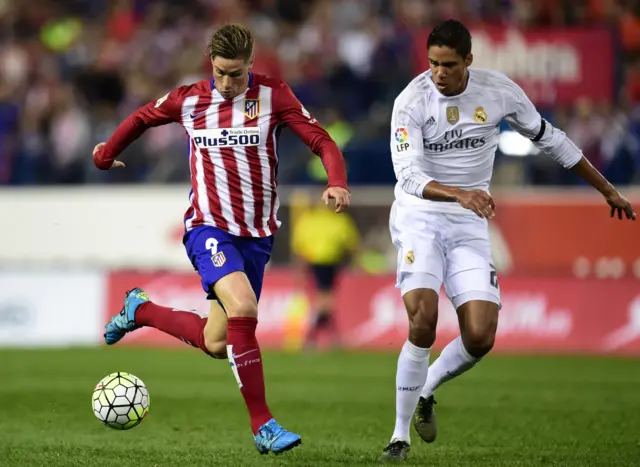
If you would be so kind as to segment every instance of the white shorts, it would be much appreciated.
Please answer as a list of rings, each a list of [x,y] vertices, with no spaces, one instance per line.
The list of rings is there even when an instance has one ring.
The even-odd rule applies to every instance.
[[[412,290],[420,288],[434,289],[438,294],[443,284],[447,295],[456,309],[463,304],[472,300],[481,300],[494,302],[501,308],[500,292],[496,270],[492,263],[487,220],[472,213],[468,215],[426,211],[410,207],[401,207],[396,201],[391,208],[390,221],[391,237],[398,250],[397,285],[403,295]]]

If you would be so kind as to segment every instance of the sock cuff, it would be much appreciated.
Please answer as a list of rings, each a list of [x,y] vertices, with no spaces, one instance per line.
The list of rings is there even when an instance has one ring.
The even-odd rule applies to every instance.
[[[422,348],[418,347],[413,344],[408,340],[404,343],[402,351],[408,356],[409,360],[410,359],[417,362],[421,362],[426,360],[429,358],[430,348]]]
[[[461,355],[469,362],[476,362],[481,360],[471,355],[467,350],[461,337],[460,336],[456,339],[458,340],[458,344]]]
[[[257,327],[257,318],[251,317],[228,317],[228,329],[241,330],[251,330],[255,331]]]

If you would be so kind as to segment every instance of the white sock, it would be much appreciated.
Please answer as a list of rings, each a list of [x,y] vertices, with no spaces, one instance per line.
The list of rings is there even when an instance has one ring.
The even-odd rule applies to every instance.
[[[425,383],[429,367],[429,348],[421,348],[417,347],[407,340],[404,344],[398,359],[396,379],[396,419],[395,428],[391,440],[403,440],[410,443],[410,426],[412,417],[417,405],[420,395],[420,391]]]
[[[466,350],[463,344],[461,337],[459,336],[447,345],[435,361],[429,370],[427,379],[421,393],[421,397],[427,398],[432,395],[437,388],[443,383],[450,380],[472,368],[480,359],[471,356]]]

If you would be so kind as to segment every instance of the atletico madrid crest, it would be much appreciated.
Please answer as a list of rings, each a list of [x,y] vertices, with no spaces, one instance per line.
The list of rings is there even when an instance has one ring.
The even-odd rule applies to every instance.
[[[244,108],[245,106],[244,114],[248,119],[252,119],[256,118],[259,114],[260,110],[260,104],[259,99],[245,99],[245,103]]]
[[[224,265],[226,261],[226,257],[222,251],[220,251],[213,255],[211,259],[214,266],[216,267],[220,267]]]

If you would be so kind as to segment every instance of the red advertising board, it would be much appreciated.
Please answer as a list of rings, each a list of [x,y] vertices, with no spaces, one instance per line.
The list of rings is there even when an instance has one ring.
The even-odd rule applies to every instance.
[[[505,73],[520,85],[535,104],[569,104],[584,96],[599,101],[611,101],[614,96],[614,81],[615,59],[612,34],[607,29],[587,28],[557,28],[524,30],[489,26],[470,27],[473,40],[474,66],[497,70]],[[429,31],[416,35],[414,45],[416,75],[429,68],[426,46]]]
[[[501,275],[597,278],[640,278],[640,223],[610,217],[610,209],[602,197],[597,192],[592,195],[553,192],[548,194],[544,193],[496,196],[497,214],[490,224],[494,259]],[[629,198],[637,211],[640,201],[636,195]]]
[[[563,278],[515,278],[503,278],[501,283],[503,303],[495,349],[499,352],[626,354],[640,355],[640,281],[632,279],[610,280]],[[338,328],[345,346],[352,349],[398,350],[407,337],[407,320],[400,295],[391,276],[372,276],[349,274],[343,278],[336,306]],[[299,348],[311,314],[310,300],[294,285],[299,282],[286,270],[268,271],[260,303],[259,340],[265,348]],[[113,313],[120,309],[124,291],[134,285],[144,288],[157,303],[182,309],[195,309],[206,314],[207,304],[197,276],[193,274],[148,274],[116,272],[109,276],[106,309]],[[440,349],[458,334],[457,318],[448,300],[442,295],[436,348]],[[143,328],[125,337],[124,343],[143,345],[184,345],[180,341],[153,329]]]

